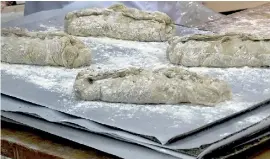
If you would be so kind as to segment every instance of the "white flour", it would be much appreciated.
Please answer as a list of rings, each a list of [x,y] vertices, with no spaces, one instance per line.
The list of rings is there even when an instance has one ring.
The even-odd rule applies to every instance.
[[[46,31],[58,31],[60,30],[55,27],[49,26],[51,27],[45,26],[47,25],[40,24],[39,27],[42,28],[46,29]]]
[[[137,113],[142,113],[151,120],[158,114],[164,116],[174,122],[164,126],[167,130],[180,128],[184,124],[189,124],[195,127],[201,127],[202,123],[207,124],[231,114],[244,109],[270,96],[270,69],[246,68],[231,68],[227,69],[211,68],[188,68],[192,71],[202,74],[207,74],[227,81],[232,86],[233,92],[233,100],[218,104],[214,107],[206,107],[195,105],[184,104],[178,105],[140,105],[130,104],[112,103],[96,102],[82,101],[78,104],[68,108],[66,112],[71,114],[82,113],[92,110],[94,111],[102,109],[105,112],[111,112],[112,110],[117,113],[110,114],[106,119],[101,119],[105,122],[115,123],[118,119],[127,120],[135,119],[141,120]],[[106,38],[89,38],[79,37],[93,52],[93,63],[90,67],[101,70],[118,69],[133,66],[137,67],[154,68],[167,67],[172,66],[166,58],[166,51],[167,43],[150,43],[127,41],[117,40]],[[37,66],[15,65],[6,64],[2,63],[1,70],[16,77],[33,83],[41,88],[73,97],[72,90],[73,83],[78,72],[86,68],[74,69],[67,69],[58,67],[43,67]],[[242,122],[256,123],[259,119],[255,117]],[[152,125],[153,129],[157,129],[160,123],[156,123],[156,125]],[[201,121],[199,123],[193,120],[194,116]],[[64,102],[69,102],[69,99],[64,99]],[[147,121],[144,122],[143,124],[147,125]],[[250,96],[254,97],[254,99],[250,99]]]

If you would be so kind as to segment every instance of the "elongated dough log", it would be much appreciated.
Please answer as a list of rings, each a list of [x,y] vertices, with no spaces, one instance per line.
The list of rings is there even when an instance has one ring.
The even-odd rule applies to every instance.
[[[63,32],[29,32],[25,30],[13,28],[11,29],[2,29],[1,46],[1,61],[14,64],[19,64],[38,65],[43,66],[47,65],[52,66],[63,66],[69,68],[74,68],[82,66],[86,66],[90,65],[91,61],[91,54],[90,49],[85,46],[80,40]]]
[[[69,34],[79,36],[95,36],[107,37],[125,40],[141,41],[145,41],[149,42],[154,41],[158,42],[161,41],[166,41],[173,36],[175,30],[173,22],[169,16],[164,13],[160,12],[151,12],[141,11],[137,9],[132,8],[128,8],[121,4],[117,4],[112,6],[108,8],[98,8],[86,9],[78,11],[74,11],[67,14],[65,18],[65,31]]]
[[[117,102],[124,103],[151,104],[160,104],[165,103],[169,104],[188,103],[207,105],[213,105],[226,100],[231,99],[231,91],[227,83],[223,81],[205,76],[201,76],[183,69],[174,67],[172,68],[161,69],[152,71],[148,70],[132,68],[107,72],[98,73],[93,70],[85,70],[78,73],[74,85],[74,91],[77,97],[84,100],[95,101]]]
[[[259,67],[270,66],[270,37],[262,37],[243,34],[231,34],[230,33],[223,35],[195,35],[188,37],[174,37],[169,40],[169,46],[167,49],[167,56],[171,63],[175,64],[179,64],[185,66],[192,66],[196,67],[200,66],[211,67],[244,67],[242,66]]]

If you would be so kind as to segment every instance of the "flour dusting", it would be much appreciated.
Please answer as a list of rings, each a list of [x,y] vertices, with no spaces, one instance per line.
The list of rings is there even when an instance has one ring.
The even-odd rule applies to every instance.
[[[41,24],[40,23],[39,27],[42,28],[46,29],[46,31],[59,31],[59,29],[55,27],[51,26],[48,27],[48,26]]]
[[[63,100],[65,112],[118,127],[124,127],[123,122],[136,123],[140,123],[136,130],[139,133],[151,132],[154,128],[156,134],[160,134],[164,135],[164,131],[171,136],[175,133],[180,134],[213,122],[219,119],[245,109],[270,97],[270,69],[256,68],[230,68],[226,69],[214,68],[185,68],[200,74],[205,74],[227,81],[232,88],[233,96],[232,100],[218,104],[214,107],[206,107],[198,105],[185,104],[173,105],[143,105],[101,102],[79,101],[75,101],[72,91],[73,83],[78,72],[86,68],[72,69],[67,69],[59,67],[49,67],[18,65],[14,65],[2,63],[1,70],[13,76],[35,84],[40,88],[53,92],[57,92],[69,97]],[[166,49],[169,44],[154,42],[150,43],[129,41],[117,40],[108,38],[78,37],[92,50],[93,56],[93,63],[89,68],[97,69],[101,71],[108,70],[126,68],[131,66],[149,68],[153,69],[172,66],[166,58]],[[253,117],[242,122],[254,123],[258,122],[259,118]],[[160,123],[155,122],[156,118],[162,119]],[[92,114],[101,114],[94,119]],[[231,133],[220,135],[223,137]],[[132,129],[130,126],[127,129]]]

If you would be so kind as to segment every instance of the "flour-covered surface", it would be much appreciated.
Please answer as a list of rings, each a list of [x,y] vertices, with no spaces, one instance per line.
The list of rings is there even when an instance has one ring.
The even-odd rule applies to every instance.
[[[227,81],[232,88],[233,94],[233,100],[218,104],[214,107],[205,107],[198,105],[180,104],[182,105],[143,105],[79,101],[75,99],[72,92],[72,87],[77,73],[84,68],[76,69],[69,69],[50,67],[44,67],[6,64],[2,63],[1,70],[17,79],[23,80],[27,83],[33,84],[34,87],[25,88],[29,90],[22,90],[21,94],[25,98],[32,98],[24,96],[23,92],[37,90],[45,92],[42,96],[49,95],[53,97],[55,101],[39,97],[35,99],[24,99],[27,100],[33,100],[38,104],[60,111],[64,112],[112,126],[136,133],[156,137],[160,142],[165,143],[174,136],[186,133],[193,130],[227,116],[245,109],[270,97],[270,69],[247,68],[232,68],[228,69],[210,68],[190,68],[190,70],[203,74],[207,74]],[[89,67],[102,70],[125,68],[130,66],[150,68],[154,68],[167,67],[171,66],[166,58],[165,54],[167,43],[145,43],[117,40],[106,38],[80,38],[93,51],[93,64]],[[262,116],[253,116],[252,118],[241,121],[244,127],[256,123],[266,115]],[[235,128],[223,134],[216,134],[217,138],[212,140],[218,140],[234,132],[241,130],[243,127],[239,126],[235,126]],[[8,91],[2,88],[3,93]],[[16,93],[20,93],[18,89]]]
[[[249,9],[229,15],[225,17],[211,21],[207,22],[198,28],[210,30],[211,31],[225,33],[229,32],[240,33],[254,34],[265,35],[270,35],[270,26],[269,28],[270,20],[270,3],[266,3],[266,4],[253,8]]]

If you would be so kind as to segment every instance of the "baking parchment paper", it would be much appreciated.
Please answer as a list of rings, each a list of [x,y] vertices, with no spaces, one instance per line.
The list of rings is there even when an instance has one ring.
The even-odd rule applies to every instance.
[[[41,118],[51,122],[61,123],[66,125],[96,133],[102,134],[118,139],[137,144],[148,144],[169,149],[176,150],[183,149],[198,148],[207,144],[211,144],[209,142],[210,137],[215,139],[220,134],[228,135],[232,135],[230,130],[238,129],[242,130],[250,126],[250,123],[244,121],[253,120],[258,116],[260,116],[262,120],[270,115],[270,104],[261,104],[259,107],[252,111],[247,112],[232,119],[207,129],[194,135],[189,136],[179,140],[176,142],[164,146],[154,142],[145,139],[138,136],[121,131],[102,125],[96,123],[89,120],[79,118],[63,113],[49,109],[45,107],[37,106],[37,105],[22,101],[18,99],[6,96],[7,95],[1,95],[2,110],[6,111],[15,112],[20,112]]]
[[[1,116],[19,123],[44,131],[75,142],[94,148],[104,152],[118,156],[122,158],[135,159],[144,158],[147,156],[148,159],[174,159],[178,158],[187,159],[194,159],[194,157],[190,157],[186,155],[181,155],[179,152],[178,155],[183,157],[176,157],[162,153],[162,152],[167,150],[161,148],[158,150],[151,150],[150,148],[146,148],[138,145],[120,141],[104,136],[73,128],[66,126],[53,123],[33,117],[26,115],[15,113],[1,111]],[[160,152],[157,151],[162,151]]]
[[[114,137],[118,139],[121,138],[125,140],[133,140],[139,142],[153,144],[158,144],[154,142],[146,139],[137,135],[133,135],[129,133],[109,127],[106,126],[86,119],[80,118],[57,111],[44,107],[43,107],[30,103],[14,98],[5,95],[1,95],[1,110],[5,111],[14,112],[20,112],[25,113],[31,115],[33,115],[51,122],[67,124],[74,127],[86,130],[93,132],[102,134],[106,134],[112,137]]]

